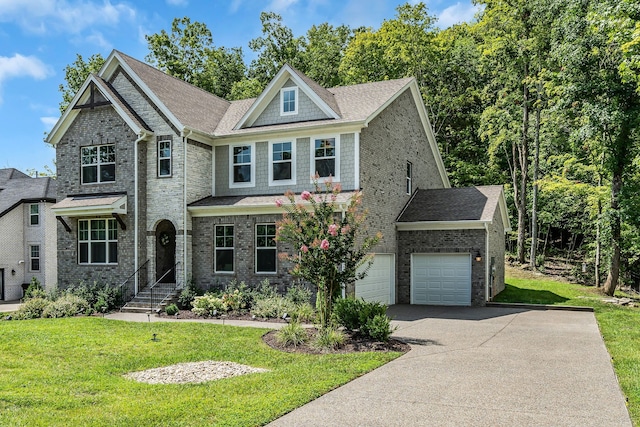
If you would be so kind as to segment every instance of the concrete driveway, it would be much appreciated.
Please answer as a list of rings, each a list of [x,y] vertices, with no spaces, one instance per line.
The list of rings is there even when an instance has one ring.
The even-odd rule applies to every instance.
[[[568,311],[532,310],[513,308],[455,308],[412,306],[391,306],[389,312],[398,328],[394,336],[412,344],[412,350],[394,361],[329,393],[273,422],[272,426],[577,426],[632,426],[627,409],[593,313]]]

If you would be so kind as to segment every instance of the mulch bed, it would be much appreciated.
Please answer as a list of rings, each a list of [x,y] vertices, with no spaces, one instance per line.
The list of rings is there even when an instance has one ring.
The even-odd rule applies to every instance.
[[[317,354],[334,353],[339,354],[343,353],[364,352],[408,352],[411,348],[409,344],[395,339],[391,339],[387,342],[378,342],[367,339],[354,332],[345,331],[345,343],[340,347],[333,350],[319,350],[312,347],[309,343],[317,331],[315,328],[307,328],[307,332],[309,336],[309,342],[295,347],[291,346],[284,346],[277,342],[275,338],[276,330],[268,332],[263,336],[263,340],[266,344],[275,349],[291,353]],[[247,320],[265,323],[289,323],[281,318],[255,318],[248,314],[231,314],[223,316],[224,319],[233,320]],[[187,319],[206,318],[208,317],[199,316],[189,310],[180,310],[177,316],[169,316],[163,312],[158,315],[161,317],[170,317],[180,319]]]

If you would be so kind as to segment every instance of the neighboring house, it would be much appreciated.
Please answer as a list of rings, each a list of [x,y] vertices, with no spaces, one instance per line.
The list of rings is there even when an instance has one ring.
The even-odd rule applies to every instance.
[[[57,230],[56,219],[51,209],[56,200],[56,181],[50,177],[33,178],[13,168],[0,169],[0,233],[3,237],[0,247],[0,300],[10,301],[22,298],[23,294],[22,284],[29,284],[34,276],[45,289],[55,287],[57,280]]]
[[[59,219],[58,250],[58,275],[61,286],[84,280],[119,284],[134,280],[136,290],[156,281],[184,283],[189,279],[202,286],[221,285],[235,279],[252,285],[266,279],[285,287],[292,281],[288,266],[277,257],[278,252],[292,249],[275,242],[275,224],[283,215],[274,202],[290,189],[296,193],[312,189],[312,177],[317,171],[321,181],[330,177],[342,187],[337,210],[342,209],[352,193],[361,188],[370,231],[384,234],[367,279],[356,284],[355,295],[391,303],[482,304],[504,287],[503,245],[505,229],[509,227],[501,186],[470,190],[490,193],[482,207],[482,215],[461,220],[456,217],[435,220],[416,212],[409,221],[426,239],[404,244],[404,213],[412,211],[428,189],[454,195],[456,189],[451,189],[416,81],[410,78],[326,89],[286,64],[258,98],[229,102],[161,72],[118,51],[113,51],[98,74],[89,77],[47,138],[57,146],[58,202],[53,209]],[[436,253],[445,258],[433,268],[414,265],[412,254]],[[454,231],[455,236],[434,244],[430,239],[437,230]],[[411,287],[443,295],[433,298],[412,298]],[[451,279],[455,281],[455,293],[466,292],[465,299],[448,297]],[[447,255],[463,257],[466,261],[449,266]],[[479,198],[473,206],[461,206],[475,215]],[[480,224],[487,233],[478,237]]]

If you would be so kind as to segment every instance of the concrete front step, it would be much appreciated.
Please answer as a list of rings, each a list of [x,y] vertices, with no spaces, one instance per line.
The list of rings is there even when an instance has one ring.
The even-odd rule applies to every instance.
[[[176,284],[157,284],[153,290],[153,294],[156,304],[152,308],[152,291],[148,288],[141,290],[135,298],[127,303],[120,311],[125,312],[154,312],[158,309],[162,310],[169,304],[176,301],[181,289],[175,289]],[[163,303],[158,303],[159,299],[163,299]]]

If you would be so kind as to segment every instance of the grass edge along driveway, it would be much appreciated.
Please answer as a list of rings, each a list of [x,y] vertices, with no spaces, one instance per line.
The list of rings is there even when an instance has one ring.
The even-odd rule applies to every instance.
[[[612,359],[613,366],[622,390],[627,399],[627,404],[632,421],[635,426],[640,426],[640,307],[625,307],[603,302],[604,295],[594,288],[560,281],[511,269],[506,279],[506,289],[495,297],[494,301],[500,302],[580,306],[594,307],[594,312],[603,340]]]
[[[0,426],[126,426],[157,425],[174,426],[217,425],[244,426],[263,425],[339,386],[398,357],[400,353],[368,353],[312,355],[290,354],[273,350],[262,342],[261,336],[268,330],[196,323],[145,323],[127,322],[91,317],[0,322]],[[204,360],[229,361],[270,370],[266,373],[253,374],[198,384],[168,385],[149,385],[122,378],[125,373],[178,363]],[[157,333],[157,342],[151,339]]]

